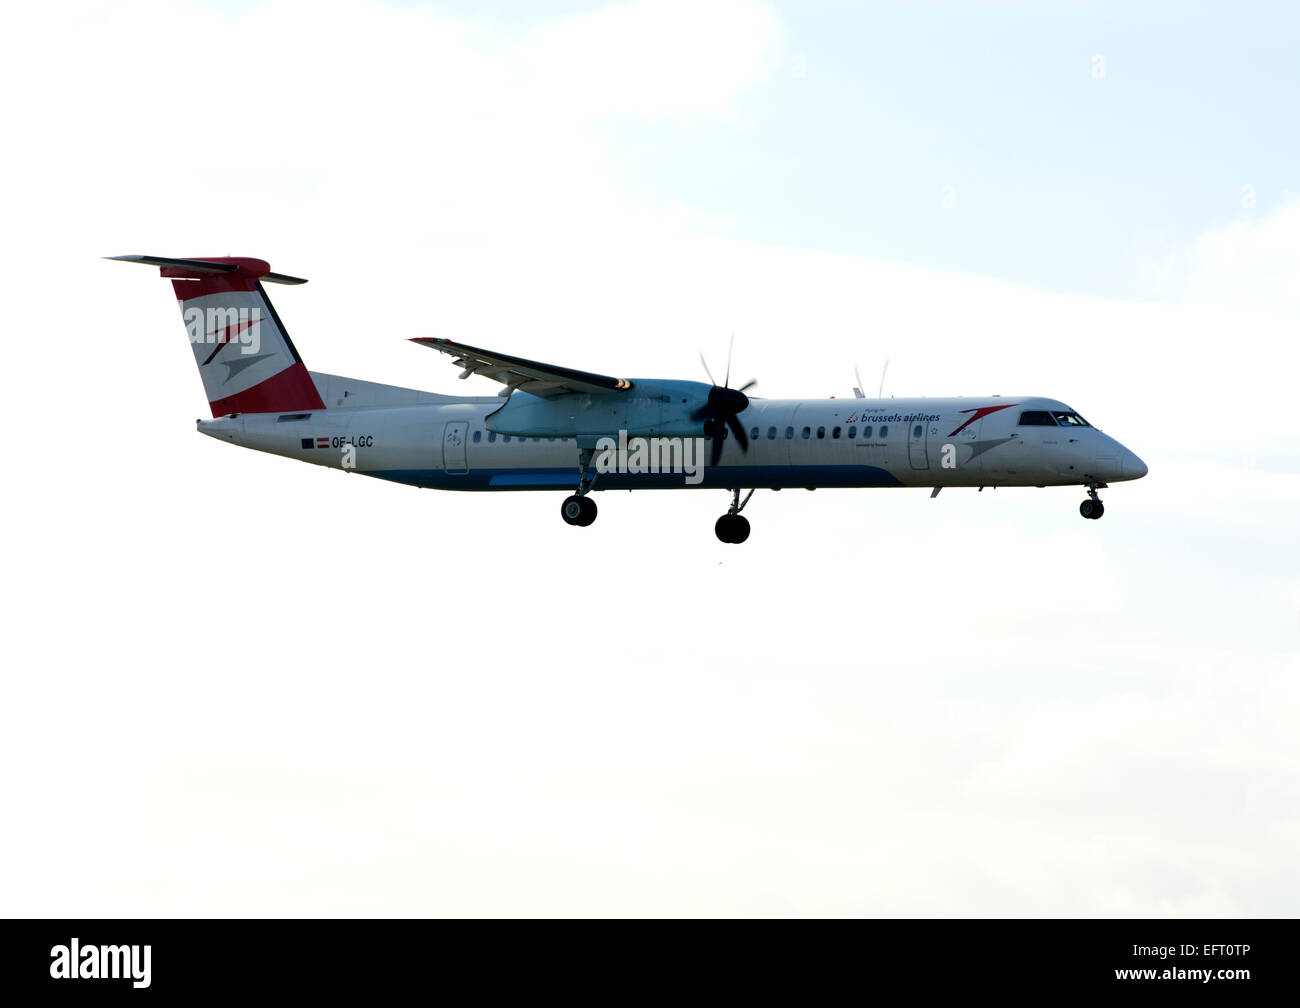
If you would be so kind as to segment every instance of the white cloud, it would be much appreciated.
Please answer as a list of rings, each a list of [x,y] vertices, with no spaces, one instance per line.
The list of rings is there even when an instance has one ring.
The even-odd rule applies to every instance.
[[[1300,309],[1300,196],[1288,192],[1266,212],[1244,216],[1226,227],[1208,230],[1186,245],[1173,249],[1157,261],[1142,264],[1155,287],[1167,295],[1198,304],[1226,304],[1242,310],[1285,310],[1294,312]]]
[[[0,81],[15,92],[38,88],[41,100],[15,104],[10,125],[27,136],[17,174],[60,195],[59,206],[85,223],[223,246],[255,236],[295,234],[313,243],[334,240],[341,227],[384,233],[411,229],[429,242],[487,235],[559,238],[662,227],[661,208],[623,190],[608,171],[593,121],[605,117],[662,120],[733,119],[744,96],[770,72],[783,39],[778,21],[766,6],[741,0],[611,5],[512,35],[419,8],[401,10],[373,2],[276,0],[227,17],[209,11],[135,0],[119,4],[25,8],[14,33],[28,41],[0,71]],[[16,207],[19,222],[49,225],[49,204]]]
[[[743,0],[698,3],[687,0],[639,0],[628,4],[610,4],[594,12],[567,17],[542,27],[519,48],[529,79],[538,83],[543,101],[562,116],[635,115],[653,119],[666,117],[690,119],[732,115],[739,100],[774,69],[784,32],[778,18],[766,6]]]

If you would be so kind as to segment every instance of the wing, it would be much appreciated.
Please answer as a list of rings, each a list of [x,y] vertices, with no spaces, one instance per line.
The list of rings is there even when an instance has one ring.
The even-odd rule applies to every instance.
[[[474,374],[486,376],[507,386],[498,394],[505,396],[516,389],[544,398],[576,393],[604,393],[625,391],[632,388],[632,383],[627,380],[560,367],[481,349],[441,338],[413,338],[412,342],[434,349],[455,358],[454,364],[463,368],[460,378],[464,379]]]

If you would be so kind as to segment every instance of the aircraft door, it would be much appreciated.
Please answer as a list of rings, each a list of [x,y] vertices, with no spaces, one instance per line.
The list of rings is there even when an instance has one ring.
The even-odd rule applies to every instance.
[[[928,424],[920,421],[914,421],[907,424],[908,440],[908,451],[911,468],[915,470],[924,470],[929,468],[927,448],[927,438]]]
[[[466,442],[468,438],[468,422],[450,422],[445,425],[445,431],[443,441],[443,456],[444,470],[449,474],[464,474],[468,472],[466,454]]]

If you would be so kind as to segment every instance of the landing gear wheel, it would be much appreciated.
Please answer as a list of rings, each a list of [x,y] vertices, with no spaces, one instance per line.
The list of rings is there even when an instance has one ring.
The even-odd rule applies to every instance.
[[[584,527],[591,525],[597,517],[597,504],[587,496],[570,495],[562,504],[561,513],[565,522],[570,525]]]
[[[746,541],[750,533],[750,524],[746,518],[738,514],[728,514],[720,517],[715,524],[715,534],[721,542],[732,544],[739,544]]]
[[[1089,499],[1082,502],[1079,509],[1082,516],[1086,519],[1096,520],[1101,518],[1104,513],[1104,504],[1099,500]]]

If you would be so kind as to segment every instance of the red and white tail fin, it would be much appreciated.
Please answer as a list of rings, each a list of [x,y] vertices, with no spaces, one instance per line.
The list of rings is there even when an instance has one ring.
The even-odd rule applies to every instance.
[[[269,264],[259,259],[223,257],[184,259],[131,255],[110,258],[160,267],[161,276],[171,279],[214,418],[235,413],[290,412],[325,408],[319,392],[264,291],[262,281],[297,285],[307,281],[270,272]]]

